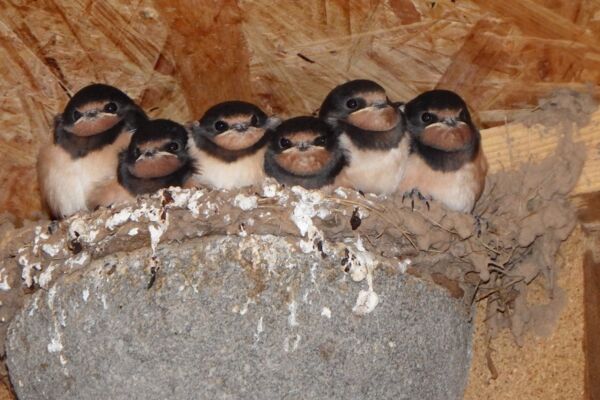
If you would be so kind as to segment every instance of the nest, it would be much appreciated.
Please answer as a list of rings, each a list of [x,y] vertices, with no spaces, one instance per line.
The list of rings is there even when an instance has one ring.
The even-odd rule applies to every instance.
[[[0,241],[0,258],[3,262],[0,279],[1,316],[7,322],[22,305],[26,292],[48,288],[61,276],[86,267],[93,260],[118,252],[128,252],[147,245],[154,249],[162,243],[215,235],[274,235],[288,237],[303,252],[315,251],[323,257],[342,254],[340,267],[358,281],[382,270],[412,274],[444,286],[454,296],[468,302],[487,301],[487,323],[492,336],[505,327],[511,329],[517,341],[547,313],[544,308],[555,307],[557,269],[555,255],[562,241],[566,239],[576,224],[575,211],[568,199],[568,194],[576,183],[583,165],[583,147],[565,138],[554,155],[538,163],[530,163],[515,171],[497,173],[488,177],[485,191],[473,215],[449,211],[437,202],[412,201],[401,196],[377,196],[340,188],[330,193],[283,187],[270,180],[261,187],[230,191],[219,191],[171,188],[138,199],[136,203],[74,216],[66,220],[11,230],[5,229]],[[534,281],[545,287],[550,303],[530,304],[527,294]],[[160,260],[153,258],[147,261],[150,274],[160,267]],[[2,327],[2,341],[6,330],[5,323]]]

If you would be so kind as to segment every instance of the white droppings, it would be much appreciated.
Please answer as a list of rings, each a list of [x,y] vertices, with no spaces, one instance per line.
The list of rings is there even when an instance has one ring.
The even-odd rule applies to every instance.
[[[403,260],[398,263],[399,271],[404,274],[405,273],[406,273],[408,266],[412,264],[412,260],[410,259],[406,259],[404,260]]]
[[[67,364],[67,360],[66,359],[63,355],[62,353],[59,357],[60,362],[63,366]]]
[[[231,222],[231,218],[230,214],[227,214],[223,216],[223,221],[228,224]]]
[[[175,207],[183,208],[188,205],[190,198],[192,194],[190,189],[184,189],[177,187],[171,187],[165,190],[168,190],[173,200],[171,205]]]
[[[301,251],[306,254],[309,253],[311,253],[314,249],[313,242],[310,240],[300,240],[298,243]]]
[[[7,273],[5,268],[2,268],[0,271],[0,290],[5,291],[7,291],[11,289],[11,287],[8,282],[8,273]]]
[[[352,310],[355,314],[360,315],[365,315],[373,311],[379,302],[379,296],[374,291],[370,290],[361,290],[357,298],[356,303]]]
[[[84,302],[87,302],[90,293],[88,289],[87,288],[82,291],[82,297]]]
[[[296,351],[299,345],[301,339],[301,335],[296,334],[292,343],[290,343],[290,338],[288,337],[287,336],[284,340],[284,351],[287,353]]]
[[[291,189],[299,198],[298,202],[295,205],[292,216],[292,220],[299,229],[301,236],[306,236],[311,228],[315,229],[311,218],[317,214],[315,207],[323,200],[319,191],[309,191],[299,186],[295,186]]]
[[[263,332],[264,330],[263,322],[263,318],[262,315],[259,319],[257,326],[257,334],[259,334]]]
[[[35,230],[33,231],[35,232],[34,241],[32,249],[33,254],[37,254],[38,252],[38,248],[40,239],[41,229],[42,229],[41,226],[36,226]]]
[[[247,300],[240,310],[238,306],[240,316],[241,315],[245,315],[247,313],[249,306],[249,304],[253,303],[254,305],[255,301],[251,299],[247,299]]]
[[[292,302],[288,304],[288,309],[290,313],[288,317],[288,323],[290,327],[298,326],[299,324],[297,320],[297,309],[298,305],[297,305],[296,301],[292,301]]]
[[[33,301],[32,301],[28,315],[29,317],[33,316],[35,312],[38,308],[38,301],[39,297],[34,297]]]
[[[59,317],[59,320],[60,324],[62,327],[66,327],[66,310],[62,309],[61,309]]]
[[[61,245],[59,248],[59,245],[43,244],[42,247],[42,251],[51,257],[54,257],[58,255],[61,249]]]
[[[108,306],[106,296],[105,294],[102,294],[101,299],[102,305],[104,310],[108,310]]]
[[[278,185],[279,184],[273,183],[264,183],[262,188],[262,192],[263,196],[268,198],[272,198],[279,194]]]
[[[128,233],[129,236],[134,236],[138,234],[139,232],[139,228],[135,227],[135,228],[130,229]]]
[[[70,268],[79,267],[87,265],[91,259],[90,255],[86,252],[82,252],[77,255],[77,256],[70,258],[65,261],[64,265],[69,267]]]
[[[166,228],[162,225],[156,225],[150,224],[148,227],[150,235],[152,252],[154,254],[156,251],[159,242]]]
[[[321,312],[321,316],[325,317],[329,319],[331,319],[331,310],[327,307],[323,307]]]
[[[188,201],[187,207],[191,212],[194,217],[199,217],[200,199],[204,196],[204,192],[197,190],[199,191],[194,191]]]
[[[254,344],[256,345],[260,340],[260,336],[264,331],[263,316],[261,316],[258,321],[256,331],[256,333],[254,333]]]
[[[52,263],[39,275],[38,282],[38,284],[43,288],[47,289],[47,288],[50,283],[52,279],[52,274],[56,268],[58,266]]]
[[[348,198],[348,196],[344,188],[340,187],[337,187],[334,192],[337,196],[341,198],[346,199]]]
[[[23,255],[19,257],[18,262],[22,268],[22,272],[21,276],[24,281],[27,287],[31,287],[33,283],[33,269],[41,270],[41,263],[37,262],[30,263],[27,256]]]
[[[247,196],[241,193],[237,195],[236,196],[233,201],[233,205],[245,211],[251,210],[257,208],[258,204],[258,199],[257,197],[253,195],[251,196]]]
[[[108,218],[105,223],[105,227],[109,230],[113,231],[112,230],[128,221],[132,215],[132,211],[131,207],[126,207]]]
[[[63,347],[63,346],[60,340],[60,335],[55,335],[57,336],[52,337],[50,342],[47,346],[47,348],[48,352],[53,353],[62,351]]]

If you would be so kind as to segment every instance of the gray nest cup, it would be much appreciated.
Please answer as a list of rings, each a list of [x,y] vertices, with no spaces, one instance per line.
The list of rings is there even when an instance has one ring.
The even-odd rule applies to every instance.
[[[154,253],[149,247],[117,253],[95,260],[86,268],[60,277],[46,290],[38,290],[10,325],[7,343],[7,362],[12,382],[19,399],[146,399],[461,399],[466,384],[471,356],[473,307],[462,298],[454,298],[447,289],[385,265],[385,259],[369,277],[357,283],[343,266],[343,256],[299,251],[290,238],[267,235],[217,236],[160,244]]]

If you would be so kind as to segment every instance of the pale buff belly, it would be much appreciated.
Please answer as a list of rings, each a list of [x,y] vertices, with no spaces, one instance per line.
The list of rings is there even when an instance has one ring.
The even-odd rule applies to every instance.
[[[365,150],[359,149],[352,143],[348,137],[342,135],[340,139],[341,144],[348,154],[349,160],[349,165],[342,170],[335,183],[339,186],[350,187],[360,191],[382,194],[387,194],[395,192],[404,174],[408,152],[408,142],[405,138],[399,143],[398,147],[388,150]]]
[[[55,144],[43,149],[38,160],[38,172],[43,196],[49,207],[55,216],[67,217],[81,210],[87,210],[86,204],[90,194],[95,187],[106,180],[115,179],[118,162],[118,155],[128,144],[132,134],[127,133],[122,135],[112,144],[101,149],[90,153],[85,157],[73,160],[65,150]]]
[[[261,149],[254,154],[229,163],[220,160],[203,151],[193,147],[190,152],[196,160],[199,172],[193,178],[194,182],[201,185],[207,185],[219,189],[231,189],[244,187],[259,184],[265,179],[264,168],[264,156],[266,149]]]
[[[414,189],[418,189],[424,196],[428,196],[443,203],[448,209],[466,213],[471,212],[478,197],[482,189],[478,171],[473,163],[467,164],[458,170],[449,172],[437,171],[431,169],[420,157],[413,155],[409,160],[404,178],[400,184],[398,191],[402,193],[409,192]]]

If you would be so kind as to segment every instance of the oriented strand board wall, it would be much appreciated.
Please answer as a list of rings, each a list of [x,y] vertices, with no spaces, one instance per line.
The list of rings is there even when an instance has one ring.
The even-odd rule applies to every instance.
[[[535,106],[537,98],[560,86],[600,92],[600,2],[588,0],[559,1],[555,0],[457,0],[435,1],[413,0],[315,0],[299,1],[134,0],[76,1],[67,0],[22,0],[0,2],[0,203],[0,209],[27,218],[40,207],[33,164],[40,143],[48,139],[52,117],[61,110],[71,93],[91,81],[112,83],[124,89],[154,115],[184,121],[197,117],[212,103],[231,98],[254,100],[269,110],[285,115],[308,113],[316,109],[329,89],[348,78],[370,77],[384,84],[393,99],[405,100],[428,88],[441,87],[458,90],[477,112],[482,125],[495,125]]]

